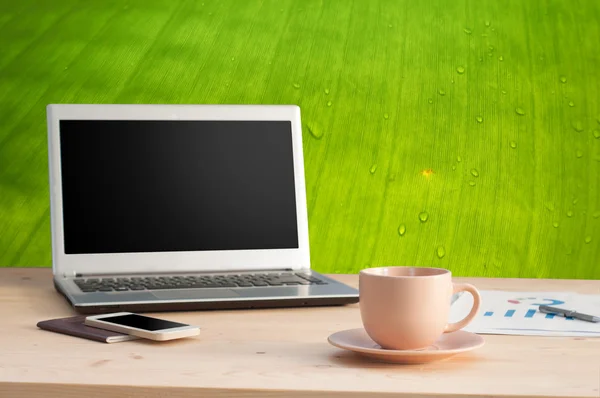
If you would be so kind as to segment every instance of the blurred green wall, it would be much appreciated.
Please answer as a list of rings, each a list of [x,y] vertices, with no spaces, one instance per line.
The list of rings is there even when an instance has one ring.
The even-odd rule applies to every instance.
[[[600,51],[600,3],[594,0],[567,1],[551,0],[336,0],[252,0],[36,1],[0,2],[0,266],[50,266],[50,253],[45,106],[49,103],[175,103],[298,104],[302,110],[312,264],[322,272],[355,272],[369,265],[431,265],[449,268],[457,275],[521,277],[600,278]]]

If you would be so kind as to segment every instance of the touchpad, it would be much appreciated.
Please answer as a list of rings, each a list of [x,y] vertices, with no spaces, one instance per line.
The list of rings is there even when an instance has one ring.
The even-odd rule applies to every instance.
[[[226,298],[236,298],[240,296],[234,291],[230,289],[181,289],[178,290],[153,291],[152,294],[157,298],[163,300],[192,300]]]

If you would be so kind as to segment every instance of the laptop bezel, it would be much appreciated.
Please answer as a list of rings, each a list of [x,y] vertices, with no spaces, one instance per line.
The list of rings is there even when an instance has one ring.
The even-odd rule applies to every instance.
[[[288,269],[299,270],[310,268],[309,242],[300,109],[294,105],[115,105],[87,104],[52,104],[47,106],[48,144],[52,249],[52,267],[54,275],[69,276],[93,274],[98,275],[110,275],[144,273],[157,273],[214,272]],[[272,249],[250,250],[162,252],[94,254],[64,254],[63,213],[59,131],[60,120],[184,120],[291,121],[298,236],[298,249]]]

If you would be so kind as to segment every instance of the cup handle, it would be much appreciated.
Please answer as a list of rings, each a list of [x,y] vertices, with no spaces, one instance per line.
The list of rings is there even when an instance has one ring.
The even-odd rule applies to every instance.
[[[474,299],[474,303],[472,308],[469,314],[465,318],[458,322],[447,324],[445,328],[444,333],[454,332],[463,328],[469,324],[475,316],[479,310],[481,301],[480,295],[478,291],[473,285],[464,283],[453,283],[453,294],[464,291],[468,292],[472,295]]]

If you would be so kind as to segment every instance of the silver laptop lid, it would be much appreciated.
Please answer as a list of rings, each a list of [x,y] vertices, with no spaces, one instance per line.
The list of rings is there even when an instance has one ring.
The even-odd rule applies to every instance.
[[[300,114],[297,106],[197,105],[48,105],[48,119],[53,267],[54,275],[218,271],[272,269],[306,269],[310,267]]]

